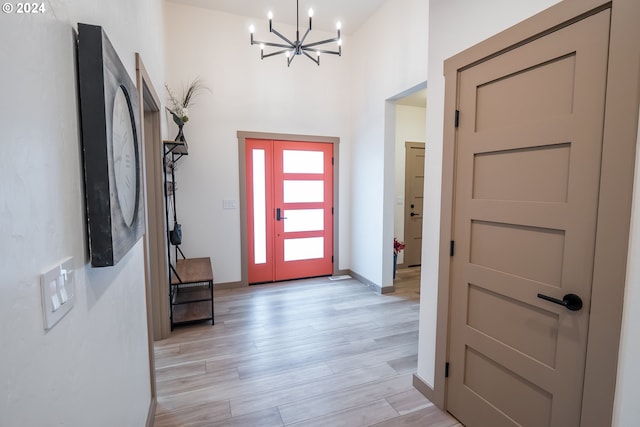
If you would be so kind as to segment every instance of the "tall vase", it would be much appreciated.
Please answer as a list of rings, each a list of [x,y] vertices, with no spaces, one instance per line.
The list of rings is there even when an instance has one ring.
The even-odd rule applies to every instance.
[[[178,125],[179,129],[177,136],[175,137],[175,141],[180,141],[185,142],[185,138],[183,132],[183,128],[184,124],[180,124]]]

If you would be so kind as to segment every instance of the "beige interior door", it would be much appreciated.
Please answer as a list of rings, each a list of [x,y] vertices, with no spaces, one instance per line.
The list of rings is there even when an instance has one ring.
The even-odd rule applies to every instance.
[[[405,142],[405,209],[404,232],[405,243],[404,260],[403,264],[408,267],[421,265],[422,231],[422,220],[424,184],[425,143]]]
[[[449,351],[448,410],[467,426],[579,426],[594,253],[601,157],[610,12],[605,10],[458,72],[458,118],[453,229],[455,249],[452,260]],[[547,296],[561,302],[569,293],[581,297],[583,306],[575,311],[541,297]]]

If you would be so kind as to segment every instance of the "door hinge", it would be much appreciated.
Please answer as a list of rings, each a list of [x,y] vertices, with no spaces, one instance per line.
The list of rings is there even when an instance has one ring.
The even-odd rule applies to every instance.
[[[331,209],[331,213],[333,216],[334,212],[334,207],[332,207]]]
[[[455,243],[452,239],[450,242],[450,255],[451,257],[455,255],[454,254]]]
[[[456,109],[455,112],[455,123],[454,121],[455,128],[458,128],[459,126],[459,121],[460,111]]]
[[[332,254],[331,259],[332,264],[334,261],[334,257]]]
[[[449,376],[449,362],[446,362],[445,365],[445,378],[448,378]]]
[[[334,156],[333,158],[332,156],[331,161],[332,167],[334,164]]]

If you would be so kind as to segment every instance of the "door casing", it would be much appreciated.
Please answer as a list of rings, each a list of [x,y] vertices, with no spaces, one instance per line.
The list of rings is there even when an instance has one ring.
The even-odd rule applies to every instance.
[[[640,3],[635,0],[566,0],[448,59],[444,65],[447,84],[445,88],[442,191],[439,254],[435,370],[433,389],[418,377],[414,377],[414,384],[440,408],[446,409],[446,384],[445,371],[448,355],[450,288],[450,261],[449,256],[452,227],[456,132],[454,126],[457,95],[457,75],[460,70],[527,42],[582,18],[607,8],[612,10],[603,140],[601,192],[599,201],[592,294],[581,421],[583,427],[610,425],[612,419],[627,261],[637,134],[640,86],[640,49],[637,44],[640,34],[637,21],[640,16]]]
[[[340,139],[336,137],[317,136],[243,131],[237,131],[238,144],[239,174],[240,214],[241,248],[241,278],[240,282],[224,284],[224,287],[230,288],[248,286],[248,261],[247,226],[246,181],[246,139],[256,139],[286,141],[297,141],[330,143],[334,144],[333,151],[334,160],[333,175],[333,204],[334,208],[333,223],[333,255],[334,253],[333,274],[335,275],[345,273],[339,270],[339,179],[339,147]]]
[[[164,275],[165,267],[162,246],[165,242],[164,223],[161,218],[162,206],[161,175],[158,171],[158,162],[153,160],[158,153],[154,148],[159,147],[161,122],[160,115],[161,103],[139,53],[136,53],[136,74],[139,102],[139,113],[142,125],[139,140],[142,153],[144,211],[145,215],[145,233],[143,237],[145,270],[145,292],[147,319],[147,331],[150,384],[150,402],[146,425],[152,427],[157,403],[155,364],[154,339],[160,339],[160,325],[162,321],[156,297],[159,291],[158,287],[152,284],[164,284],[161,279]]]

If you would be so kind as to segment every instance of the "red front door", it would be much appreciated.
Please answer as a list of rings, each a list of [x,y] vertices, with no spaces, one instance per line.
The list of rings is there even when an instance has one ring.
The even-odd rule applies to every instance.
[[[333,212],[333,144],[246,139],[247,190],[247,219],[249,258],[249,283],[258,283],[327,275],[333,273]]]

